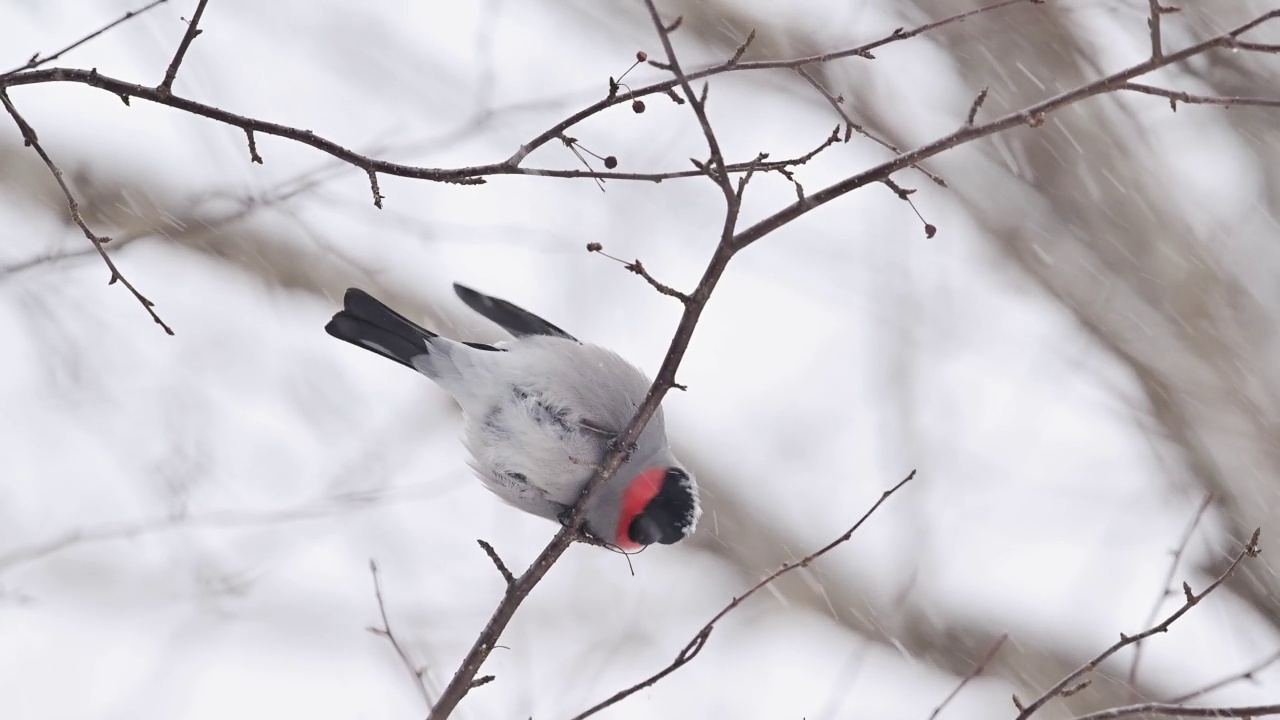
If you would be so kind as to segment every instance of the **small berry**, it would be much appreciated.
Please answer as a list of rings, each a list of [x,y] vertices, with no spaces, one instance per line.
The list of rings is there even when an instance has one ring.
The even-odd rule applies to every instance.
[[[613,169],[617,167],[618,161],[616,157],[611,155],[612,156],[607,156],[604,160],[604,164],[607,169]]]
[[[636,99],[638,100],[633,101],[632,106],[633,111],[638,114],[645,112],[645,105],[643,101]]]
[[[638,51],[636,54],[636,58],[637,62],[644,62],[648,60],[648,56],[646,52],[642,51]]]
[[[588,243],[586,247],[588,252],[600,252],[603,248],[602,244],[597,242]]]

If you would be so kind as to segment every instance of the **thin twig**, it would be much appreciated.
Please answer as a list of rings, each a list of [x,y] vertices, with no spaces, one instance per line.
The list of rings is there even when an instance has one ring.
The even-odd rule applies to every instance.
[[[1232,575],[1244,558],[1257,556],[1259,548],[1260,529],[1254,531],[1249,541],[1233,560],[1223,573],[1198,594],[1191,591],[1188,585],[1184,584],[1186,599],[1180,607],[1158,624],[1135,635],[1129,636],[1122,633],[1118,641],[1096,656],[1063,678],[1056,684],[1030,703],[1023,705],[1019,703],[1019,713],[1015,720],[1025,720],[1051,700],[1057,697],[1067,688],[1095,669],[1108,658],[1127,646],[1137,643],[1153,635],[1166,632],[1172,624],[1216,589]]]
[[[1242,34],[1280,16],[1280,8],[1259,15],[1246,23],[1173,53],[1167,53],[1158,59],[1150,59],[986,123],[963,128],[867,170],[839,181],[759,221],[738,233],[734,240],[735,249],[742,249],[784,225],[824,204],[871,183],[880,182],[895,172],[958,146],[1020,125],[1035,126],[1042,124],[1047,114],[1090,97],[1118,90],[1134,78],[1160,68],[1175,64],[1215,48],[1223,47]]]
[[[721,189],[730,205],[734,203],[734,189],[729,179],[725,161],[720,146],[705,110],[705,84],[702,96],[695,94],[689,78],[681,67],[670,38],[671,31],[662,22],[654,0],[643,0],[667,56],[667,65],[675,77],[701,128],[710,152],[710,165],[714,173],[712,178]],[[737,65],[737,57],[729,62],[729,68]]]
[[[1008,638],[1007,634],[1002,634],[982,658],[975,666],[930,714],[928,720],[935,720],[946,706],[957,696],[970,681],[982,674],[987,666],[994,658]]]
[[[481,538],[476,541],[491,560],[507,584],[508,588],[515,584],[516,578],[507,567],[491,544]]]
[[[1113,708],[1076,717],[1074,720],[1109,720],[1140,715],[1160,715],[1176,717],[1226,718],[1249,718],[1280,715],[1280,704],[1231,707],[1197,707],[1160,703],[1144,703]]]
[[[426,684],[424,676],[425,670],[417,667],[397,639],[390,627],[383,596],[378,567],[374,560],[370,559],[369,565],[373,580],[376,600],[383,625],[379,628],[370,626],[366,629],[374,634],[387,639],[394,649],[406,670],[413,676],[415,684],[426,704],[430,706],[432,702],[431,694]]]
[[[106,251],[104,245],[111,241],[110,237],[97,235],[88,227],[80,212],[78,203],[64,179],[62,170],[56,165],[40,143],[34,130],[19,113],[4,88],[0,86],[0,102],[15,121],[23,137],[25,145],[33,148],[48,168],[66,198],[71,218],[95,248],[110,272],[108,284],[121,283],[138,301],[150,315],[155,322],[160,325],[167,334],[173,336],[174,332],[159,316],[154,309],[154,304],[144,296],[124,277]]]
[[[36,68],[54,60],[101,35],[109,30],[162,4],[169,0],[154,0],[148,4],[136,10],[129,11],[115,20],[47,56],[42,56],[37,52],[23,65],[1,74],[0,77],[22,71]]]
[[[853,131],[895,153],[901,153],[899,149],[891,143],[870,132],[861,124],[853,120],[843,107],[843,97],[834,95],[827,89],[803,67],[798,67],[794,70],[799,75],[822,95],[835,110],[844,122],[846,128],[845,139],[847,143]],[[946,183],[941,177],[913,163],[912,168],[924,174],[941,187],[947,187]]]
[[[1280,99],[1253,97],[1229,96],[1211,96],[1195,95],[1182,91],[1172,90],[1134,82],[1126,82],[1117,89],[1162,97],[1169,99],[1171,108],[1176,111],[1176,103],[1216,105],[1221,106],[1251,106],[1280,107]]]
[[[689,662],[700,653],[716,624],[755,593],[771,584],[781,576],[798,568],[806,567],[835,548],[849,541],[854,533],[867,521],[886,500],[915,477],[916,471],[912,470],[908,475],[883,493],[871,507],[843,534],[823,547],[799,560],[787,563],[757,583],[741,595],[734,598],[705,624],[667,666],[645,679],[613,695],[572,718],[572,720],[582,720],[619,702],[637,692],[653,685]]]
[[[476,183],[491,175],[523,175],[568,178],[592,178],[648,181],[699,176],[705,173],[691,171],[651,174],[573,171],[522,167],[521,162],[532,151],[559,137],[570,127],[613,106],[655,93],[667,93],[679,83],[674,79],[665,80],[599,101],[565,118],[520,147],[513,156],[503,162],[460,168],[430,168],[394,163],[365,156],[307,130],[252,118],[160,91],[156,88],[123,81],[88,69],[53,68],[41,70],[32,70],[0,77],[1,87],[54,82],[79,83],[124,97],[136,97],[253,132],[280,137],[307,145],[365,171],[372,170],[384,175],[447,182],[463,180]],[[918,36],[973,17],[1019,4],[1035,4],[1041,0],[1004,0],[906,30],[898,29],[880,39],[847,49],[789,60],[722,63],[686,75],[690,81],[724,73],[798,67],[853,56],[865,56],[872,49]]]
[[[1206,494],[1189,523],[1172,555],[1168,570],[1161,586],[1161,593],[1157,599],[1143,623],[1144,628],[1154,623],[1165,600],[1173,594],[1172,584],[1175,578],[1183,555],[1201,520],[1213,501],[1213,493]],[[1136,685],[1138,671],[1143,645],[1139,642],[1134,644],[1134,653],[1127,680],[1130,686]]]
[[[1161,32],[1161,23],[1162,7],[1158,0],[1148,0],[1149,6],[1149,17],[1147,21],[1150,35],[1151,57],[1157,59],[1163,55]]]
[[[678,299],[683,303],[687,303],[691,300],[688,295],[661,282],[648,273],[639,259],[629,262],[605,252],[601,243],[593,242],[587,244],[588,252],[596,253],[622,264],[625,269],[644,278],[652,287],[660,293]]]
[[[1243,680],[1252,680],[1254,674],[1280,661],[1280,650],[1277,651],[1244,670],[1206,685],[1196,690],[1182,694],[1166,701],[1171,704],[1181,704],[1196,698]]]
[[[188,23],[188,27],[182,38],[173,58],[166,71],[163,80],[157,87],[157,91],[165,95],[170,94],[179,68],[192,42],[202,31],[197,28],[207,4],[208,0],[198,0],[198,4],[192,18]]]

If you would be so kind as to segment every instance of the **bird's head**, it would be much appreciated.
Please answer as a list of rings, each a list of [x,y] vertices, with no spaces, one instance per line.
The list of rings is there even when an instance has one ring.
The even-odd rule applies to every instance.
[[[664,448],[641,459],[634,456],[626,462],[593,499],[587,517],[588,529],[598,538],[626,550],[635,550],[654,543],[673,544],[693,533],[701,513],[697,487],[691,475],[672,455],[668,449]]]

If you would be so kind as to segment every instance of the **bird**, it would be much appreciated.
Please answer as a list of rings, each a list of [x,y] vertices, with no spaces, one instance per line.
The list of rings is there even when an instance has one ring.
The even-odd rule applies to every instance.
[[[454,282],[454,292],[467,307],[504,329],[513,338],[492,344],[449,339],[416,324],[359,288],[348,288],[341,309],[324,327],[328,335],[379,355],[424,375],[452,396],[463,412],[463,442],[471,457],[469,463],[485,487],[511,506],[537,516],[565,523],[584,488],[636,412],[652,381],[639,369],[609,349],[580,341],[550,322],[510,302]],[[584,511],[583,528],[593,541],[633,551],[655,543],[671,545],[694,533],[701,513],[697,483],[689,470],[672,454],[660,406],[628,452],[619,470],[592,494]]]

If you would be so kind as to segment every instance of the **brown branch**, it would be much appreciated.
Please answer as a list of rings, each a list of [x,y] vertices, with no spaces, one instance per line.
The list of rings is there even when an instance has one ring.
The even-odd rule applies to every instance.
[[[202,31],[197,27],[209,0],[198,0],[198,5],[192,18],[188,23],[188,27],[182,38],[173,58],[166,71],[163,80],[157,87],[157,91],[164,95],[170,95],[179,68],[192,42]]]
[[[148,4],[136,10],[129,11],[117,19],[47,56],[42,56],[37,52],[23,65],[1,74],[0,78],[18,72],[35,68],[52,61],[88,42],[119,25],[152,9],[169,1],[167,0],[154,0]]]
[[[71,218],[96,250],[110,272],[108,284],[121,283],[140,303],[156,323],[160,325],[167,334],[172,336],[174,332],[155,312],[153,303],[143,295],[124,277],[106,251],[104,245],[111,241],[110,237],[97,235],[87,225],[80,212],[78,203],[64,179],[62,170],[56,165],[40,143],[34,130],[16,109],[4,88],[0,86],[0,102],[16,123],[23,137],[25,145],[33,148],[48,168],[66,198]]]
[[[732,184],[729,179],[725,161],[720,146],[705,110],[706,90],[705,84],[701,96],[695,94],[689,78],[681,67],[670,38],[671,31],[662,22],[654,0],[643,0],[656,30],[667,57],[667,65],[676,79],[700,126],[709,149],[710,157],[710,169],[714,171],[712,179],[719,186],[727,201],[731,206],[737,202]],[[728,67],[736,67],[739,57],[736,53],[727,64]],[[742,46],[743,53],[750,40],[750,36]]]
[[[879,165],[839,181],[816,193],[769,216],[740,232],[734,239],[734,248],[740,250],[800,216],[865,185],[882,181],[893,173],[958,146],[1021,125],[1036,127],[1042,124],[1047,114],[1087,98],[1121,89],[1130,80],[1159,68],[1177,63],[1215,48],[1228,46],[1238,36],[1280,16],[1280,9],[1265,12],[1246,23],[1173,53],[1166,53],[1161,58],[1148,60],[1029,106],[987,123],[965,127]]]
[[[692,660],[701,652],[716,624],[758,591],[768,586],[780,577],[798,568],[806,567],[835,548],[849,541],[854,533],[868,520],[885,501],[915,477],[916,471],[912,470],[907,476],[882,493],[876,501],[846,532],[818,550],[799,560],[787,563],[754,585],[741,595],[734,598],[705,624],[676,656],[669,665],[640,682],[620,691],[571,719],[582,720],[621,701],[638,691],[653,685]]]
[[[1015,701],[1020,711],[1015,720],[1025,720],[1051,700],[1061,695],[1063,691],[1097,668],[1100,664],[1120,650],[1156,634],[1167,632],[1170,626],[1228,579],[1245,557],[1256,557],[1259,551],[1260,530],[1255,530],[1249,541],[1220,576],[1199,593],[1193,593],[1185,583],[1186,599],[1181,606],[1161,622],[1135,635],[1129,636],[1122,633],[1118,641],[1062,679],[1056,684],[1029,704],[1025,704]],[[1166,705],[1162,707],[1180,707]]]
[[[944,699],[931,713],[928,720],[935,720],[942,711],[963,689],[970,681],[982,674],[986,667],[994,658],[1008,638],[1007,634],[1002,634],[977,664]]]
[[[477,543],[491,560],[507,584],[508,588],[516,583],[516,578],[507,567],[491,544],[482,539],[477,539]]]
[[[1149,16],[1147,22],[1149,29],[1150,36],[1151,54],[1151,58],[1159,58],[1163,55],[1161,32],[1161,17],[1163,9],[1158,0],[1148,0],[1149,6]]]
[[[623,265],[625,269],[640,276],[661,294],[673,297],[686,304],[691,301],[688,295],[661,282],[648,273],[639,259],[629,262],[605,252],[601,243],[597,242],[591,242],[586,245],[588,252],[599,254]]]
[[[0,87],[61,82],[82,84],[109,92],[124,98],[136,97],[239,128],[248,133],[260,133],[288,139],[311,147],[363,170],[393,176],[446,182],[465,180],[479,183],[488,175],[524,175],[567,178],[587,178],[656,181],[702,175],[701,171],[691,171],[651,174],[595,172],[525,168],[520,164],[528,154],[563,134],[565,130],[610,107],[657,93],[667,93],[679,84],[677,79],[669,79],[598,101],[566,118],[523,145],[507,160],[497,163],[450,169],[418,167],[375,159],[355,152],[306,130],[244,116],[145,86],[102,75],[95,71],[66,68],[41,69],[0,76]],[[723,63],[686,74],[689,81],[729,72],[795,68],[852,56],[868,56],[873,49],[908,39],[989,12],[1020,4],[1036,4],[1043,0],[1004,0],[906,30],[900,28],[880,39],[851,48],[789,60]],[[746,163],[728,168],[730,172],[747,171]]]
[[[1162,715],[1176,717],[1226,718],[1247,718],[1280,715],[1280,704],[1232,707],[1196,707],[1159,703],[1143,703],[1104,710],[1077,717],[1073,720],[1109,720],[1140,715]]]
[[[844,96],[835,96],[827,89],[803,67],[799,67],[794,70],[825,98],[829,104],[833,107],[844,122],[846,127],[845,138],[846,143],[854,131],[896,154],[901,154],[901,150],[889,142],[872,133],[859,123],[853,120],[843,107]],[[946,182],[939,176],[913,163],[912,168],[924,174],[941,187],[947,187]]]
[[[1171,108],[1176,111],[1176,102],[1182,102],[1188,104],[1203,104],[1225,106],[1253,106],[1280,107],[1280,99],[1232,96],[1221,97],[1194,95],[1183,91],[1171,90],[1134,82],[1127,82],[1117,89],[1162,97],[1169,99]]]
[[[1183,534],[1177,547],[1172,553],[1172,557],[1168,570],[1162,584],[1161,594],[1153,605],[1143,625],[1148,626],[1155,622],[1159,611],[1166,598],[1172,595],[1173,591],[1171,586],[1176,576],[1178,567],[1183,555],[1201,520],[1213,501],[1213,495],[1210,491],[1205,496]],[[1130,686],[1136,686],[1137,677],[1141,656],[1142,645],[1140,641],[1134,645],[1133,657],[1127,679]]]
[[[528,568],[510,585],[428,716],[428,720],[447,719],[473,685],[474,679],[513,616],[524,600],[571,544],[587,537],[581,529],[590,497],[618,471],[628,453],[670,389],[676,386],[676,373],[691,341],[693,332],[709,299],[735,252],[733,243],[740,207],[740,198],[733,192],[718,145],[700,104],[694,108],[708,141],[713,163],[718,160],[719,183],[727,189],[725,218],[718,243],[698,284],[689,297],[662,364],[644,399],[625,429],[619,435],[587,483],[563,526]],[[681,72],[668,36],[673,29],[661,24],[651,0],[646,0],[669,59],[691,106],[697,100],[687,79]]]
[[[1260,671],[1280,661],[1280,649],[1244,670],[1206,685],[1196,690],[1182,694],[1166,701],[1171,704],[1181,704],[1242,680],[1252,680],[1255,673]]]
[[[393,647],[406,670],[413,676],[416,686],[428,707],[432,701],[424,677],[424,670],[417,667],[410,658],[391,630],[384,602],[378,567],[371,558],[369,564],[373,580],[376,600],[383,625],[379,628],[371,626],[366,628],[369,632],[387,639]]]

